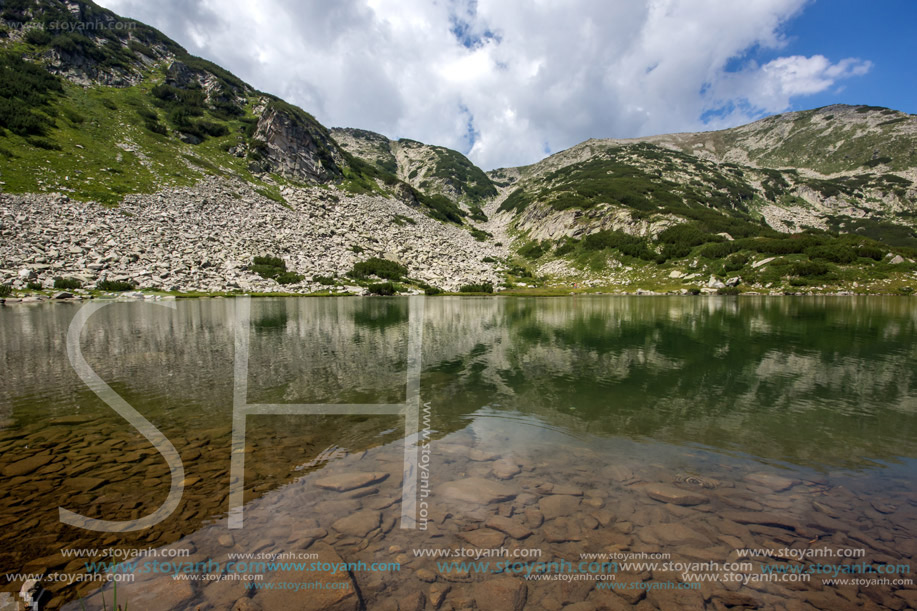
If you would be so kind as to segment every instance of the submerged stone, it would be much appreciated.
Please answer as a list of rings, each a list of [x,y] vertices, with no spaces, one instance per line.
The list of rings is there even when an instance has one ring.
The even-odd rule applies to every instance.
[[[497,482],[478,477],[474,477],[466,479],[448,482],[437,489],[437,493],[454,500],[485,505],[510,500],[516,496],[515,491],[507,485]]]
[[[675,505],[688,506],[698,505],[707,501],[707,497],[699,493],[681,489],[673,485],[656,483],[645,486],[645,491],[648,496],[653,499],[662,502],[670,503]]]
[[[343,473],[319,479],[314,482],[318,487],[339,492],[344,492],[372,485],[380,482],[384,480],[388,477],[389,473]]]

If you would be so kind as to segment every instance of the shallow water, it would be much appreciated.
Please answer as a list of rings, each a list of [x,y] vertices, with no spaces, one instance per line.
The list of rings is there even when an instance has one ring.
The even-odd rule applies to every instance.
[[[81,381],[67,355],[67,330],[80,305],[54,304],[1,309],[0,453],[0,565],[5,574],[47,572],[77,580],[110,549],[148,551],[135,565],[116,565],[118,601],[137,609],[412,608],[468,609],[655,608],[909,608],[917,605],[912,575],[917,553],[917,434],[917,309],[908,298],[575,298],[252,299],[246,325],[242,300],[180,300],[173,309],[147,303],[112,303],[91,316],[78,342],[89,366],[175,446],[184,469],[181,500],[167,519],[134,532],[96,532],[60,523],[59,506],[95,520],[130,521],[152,513],[167,500],[172,482],[168,464],[150,443]],[[47,608],[113,605],[114,587],[88,581],[70,585],[45,578]],[[244,420],[244,472],[231,480],[233,424],[239,434],[239,327],[249,340],[243,403],[273,406]],[[279,570],[257,565],[228,572],[229,554],[283,554],[307,565]],[[403,404],[404,415],[330,414],[326,404]],[[243,528],[229,528],[232,482],[243,491]],[[416,421],[420,449],[405,453],[405,433]],[[776,550],[775,557],[740,557],[744,548]],[[419,355],[416,395],[411,389],[412,352]],[[307,415],[281,406],[324,404]],[[341,573],[314,562],[354,563]],[[830,584],[825,579],[863,579],[863,584]],[[187,552],[168,567],[153,564]],[[96,548],[95,555],[63,551]],[[0,587],[18,592],[20,580]],[[176,580],[175,569],[192,573]]]

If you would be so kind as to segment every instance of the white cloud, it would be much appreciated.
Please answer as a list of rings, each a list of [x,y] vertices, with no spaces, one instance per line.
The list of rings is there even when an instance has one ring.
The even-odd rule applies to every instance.
[[[820,55],[778,57],[762,65],[736,60],[757,47],[777,52],[786,45],[781,32],[783,25],[805,7],[807,0],[675,0],[566,1],[536,0],[265,0],[256,3],[244,0],[101,0],[106,7],[158,27],[193,52],[223,65],[257,88],[275,93],[305,108],[326,125],[358,127],[460,149],[485,168],[529,163],[591,137],[626,137],[733,125],[789,108],[792,99],[829,90],[842,80],[866,73],[871,63],[851,57],[834,63]]]

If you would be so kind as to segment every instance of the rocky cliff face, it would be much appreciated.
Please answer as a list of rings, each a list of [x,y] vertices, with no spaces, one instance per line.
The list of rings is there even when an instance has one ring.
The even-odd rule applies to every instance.
[[[275,103],[270,103],[259,117],[254,138],[264,144],[262,149],[264,161],[260,169],[277,173],[290,178],[311,182],[325,183],[342,178],[343,156],[326,129],[313,119],[293,108],[284,108]]]

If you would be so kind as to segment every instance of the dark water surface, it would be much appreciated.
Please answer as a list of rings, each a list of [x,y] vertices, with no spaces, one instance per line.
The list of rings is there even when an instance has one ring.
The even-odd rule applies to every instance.
[[[0,568],[5,574],[0,591],[18,593],[24,573],[45,573],[46,608],[112,608],[113,598],[133,609],[609,609],[628,608],[904,609],[917,607],[917,368],[917,308],[910,298],[741,298],[701,297],[451,298],[194,300],[162,305],[138,302],[109,304],[90,317],[77,342],[90,368],[173,444],[184,471],[175,511],[153,526],[125,532],[98,532],[60,522],[59,507],[89,518],[127,524],[157,511],[177,484],[163,455],[82,381],[67,355],[67,332],[80,304],[22,305],[0,309]],[[238,320],[249,303],[247,372],[240,387]],[[92,582],[86,564],[141,550],[147,555],[100,570]],[[243,527],[229,528],[233,484],[241,491]],[[402,405],[403,413],[371,413],[367,405]],[[269,406],[240,418],[239,403]],[[243,566],[227,567],[235,554],[251,554]],[[266,557],[301,565],[267,566]],[[233,451],[242,470],[232,480]]]

